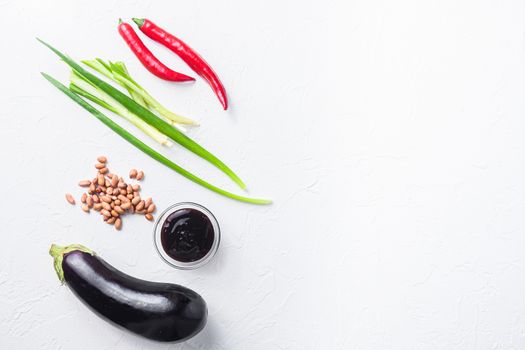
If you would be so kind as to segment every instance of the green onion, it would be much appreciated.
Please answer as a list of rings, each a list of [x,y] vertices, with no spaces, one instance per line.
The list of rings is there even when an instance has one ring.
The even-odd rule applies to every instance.
[[[127,87],[125,87],[130,95],[133,99],[134,100],[141,105],[146,108],[148,108],[148,104],[147,103],[140,94],[139,94],[133,90]],[[134,82],[129,75],[127,68],[123,62],[118,62],[114,63],[117,64],[125,73],[128,78]]]
[[[154,114],[114,87],[87,71],[74,61],[50,45],[39,39],[36,39],[51,50],[63,60],[67,64],[88,80],[94,85],[108,94],[120,103],[131,112],[162,133],[166,135],[179,144],[213,164],[227,175],[244,190],[246,186],[240,178],[225,164],[215,156],[190,138]]]
[[[83,63],[97,71],[103,75],[109,78],[118,83],[126,89],[130,95],[133,100],[145,108],[150,109],[150,107],[141,95],[134,90],[128,86],[132,84],[127,85],[118,81],[114,76],[116,73],[112,72],[110,65],[99,58],[96,59],[90,61],[86,60],[82,61]],[[116,62],[115,65],[125,74],[125,78],[128,80],[138,88],[142,89],[146,93],[139,84],[134,81],[129,74],[125,65],[123,62]],[[171,125],[172,125],[182,132],[188,132],[182,125],[178,124],[171,120],[166,117],[163,118]]]
[[[160,144],[170,147],[172,144],[168,137],[130,112],[114,99],[104,92],[94,86],[88,81],[73,70],[72,69],[70,81],[70,89],[74,92],[121,116],[130,122]]]
[[[156,100],[143,88],[131,78],[123,62],[112,63],[112,62],[107,63],[99,58],[95,60],[86,60],[80,61],[83,63],[116,82],[128,90],[133,99],[136,100],[134,96],[138,95],[146,104],[138,103],[144,106],[149,106],[156,110],[160,115],[173,122],[176,123],[191,125],[199,125],[195,121],[178,115],[167,109]]]
[[[81,62],[85,64],[108,78],[116,81],[113,76],[113,74],[109,65],[101,59],[98,58],[94,60],[82,60]],[[124,84],[120,84],[128,90],[128,92],[134,101],[146,108],[148,108],[148,105],[140,95],[131,89],[126,87]],[[122,69],[128,74],[128,78],[131,79],[131,78],[127,72],[127,68],[125,66],[121,61],[116,63],[122,63]]]
[[[262,205],[271,203],[271,201],[264,199],[258,199],[241,196],[224,190],[213,185],[191,173],[168,159],[144,143],[106,116],[55,79],[45,73],[41,74],[53,85],[72,99],[120,136],[146,154],[190,180],[212,191],[227,197],[233,199],[243,202]]]

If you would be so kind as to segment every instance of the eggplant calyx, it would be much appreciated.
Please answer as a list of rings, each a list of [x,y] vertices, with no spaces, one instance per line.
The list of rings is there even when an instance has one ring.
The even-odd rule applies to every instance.
[[[52,244],[50,248],[49,253],[54,259],[54,268],[60,281],[64,284],[64,274],[62,264],[63,259],[65,254],[69,253],[76,250],[90,254],[95,256],[95,252],[84,246],[79,244],[74,244],[63,247],[55,244]]]

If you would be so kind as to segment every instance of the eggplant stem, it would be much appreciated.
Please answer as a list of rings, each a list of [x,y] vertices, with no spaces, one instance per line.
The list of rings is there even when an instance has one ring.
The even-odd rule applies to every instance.
[[[52,244],[50,248],[49,253],[54,259],[54,268],[60,281],[60,282],[64,283],[64,270],[63,272],[62,262],[65,254],[69,253],[76,250],[91,254],[91,255],[95,255],[95,252],[84,246],[79,244],[74,244],[63,247],[55,244]]]

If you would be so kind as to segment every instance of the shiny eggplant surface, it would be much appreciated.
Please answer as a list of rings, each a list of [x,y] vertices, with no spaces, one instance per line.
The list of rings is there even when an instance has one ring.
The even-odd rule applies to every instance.
[[[116,269],[95,254],[89,249],[79,245],[60,247],[53,245],[49,253],[55,258],[55,269],[60,279],[65,282],[74,293],[92,310],[107,320],[146,338],[158,341],[167,342],[182,341],[195,335],[205,326],[207,318],[207,307],[205,302],[199,294],[187,288],[175,284],[151,282],[131,277]]]

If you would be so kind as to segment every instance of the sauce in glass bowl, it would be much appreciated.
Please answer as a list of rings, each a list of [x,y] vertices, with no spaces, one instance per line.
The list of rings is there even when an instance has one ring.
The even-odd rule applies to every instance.
[[[217,251],[220,239],[220,229],[217,221],[211,212],[202,206],[195,203],[186,202],[176,204],[170,207],[160,215],[155,226],[154,237],[155,243],[157,250],[165,262],[177,268],[186,269],[191,269],[199,267],[203,265],[209,261]]]

